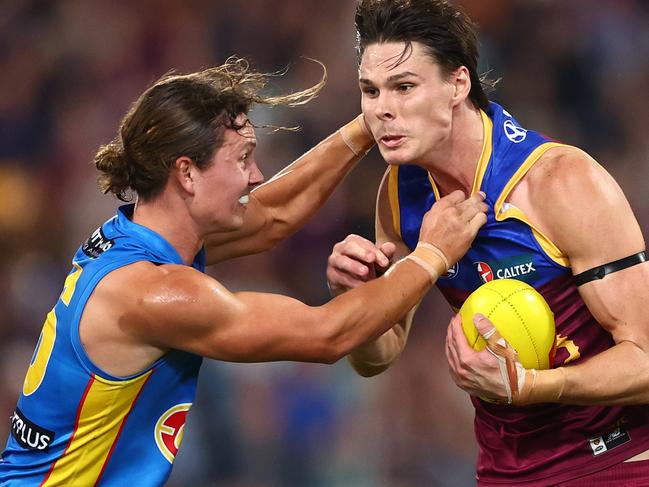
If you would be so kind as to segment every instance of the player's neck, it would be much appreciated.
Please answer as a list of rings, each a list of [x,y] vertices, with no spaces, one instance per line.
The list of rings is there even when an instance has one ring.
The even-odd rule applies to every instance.
[[[432,156],[430,162],[425,165],[433,177],[442,195],[446,195],[455,190],[461,190],[467,195],[471,192],[478,163],[482,154],[484,137],[484,130],[482,117],[480,109],[475,109],[471,103],[467,102],[456,109],[453,118],[453,124],[450,137]]]
[[[133,222],[151,229],[160,235],[172,245],[186,265],[190,265],[203,244],[202,238],[192,224],[192,220],[187,213],[187,207],[176,199],[164,194],[149,201],[138,201],[133,214]]]

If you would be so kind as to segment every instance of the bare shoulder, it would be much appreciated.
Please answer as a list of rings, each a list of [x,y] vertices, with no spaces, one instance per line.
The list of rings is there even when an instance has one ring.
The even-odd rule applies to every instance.
[[[94,298],[98,302],[115,310],[119,310],[117,318],[122,324],[121,329],[129,334],[146,335],[151,326],[163,326],[167,322],[173,323],[178,320],[186,319],[182,314],[207,294],[224,290],[217,281],[191,267],[171,264],[157,265],[150,262],[137,262],[114,271],[104,278],[97,287]]]
[[[578,190],[585,191],[603,189],[611,185],[617,187],[615,181],[603,167],[585,151],[573,146],[557,146],[546,151],[527,174],[524,179],[529,186],[531,190],[557,192],[559,197],[565,190],[573,191]]]
[[[201,279],[203,274],[188,266],[168,264],[160,265],[145,261],[141,261],[120,268],[107,275],[97,287],[112,299],[126,303],[140,303],[147,299],[153,299],[153,296],[163,296],[169,293],[182,295],[187,287],[191,288],[192,284]]]
[[[149,331],[153,322],[164,326],[166,317],[174,318],[165,303],[171,303],[171,295],[180,300],[189,299],[190,292],[186,290],[193,279],[191,275],[198,272],[189,272],[181,266],[156,265],[149,262],[137,262],[112,271],[99,282],[85,306],[79,326],[79,334],[86,353],[95,364],[106,372],[116,376],[129,376],[144,370],[164,354],[170,347],[151,338]]]
[[[510,201],[521,208],[528,216],[533,224],[550,238],[570,259],[576,271],[584,265],[594,265],[615,258],[620,258],[642,249],[644,243],[641,232],[631,208],[621,188],[609,172],[583,150],[568,146],[559,146],[548,150],[528,172],[511,196]]]

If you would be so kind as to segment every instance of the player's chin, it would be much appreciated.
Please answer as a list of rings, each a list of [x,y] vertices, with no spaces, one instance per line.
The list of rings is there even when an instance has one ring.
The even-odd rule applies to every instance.
[[[408,151],[396,149],[396,150],[393,149],[381,148],[380,151],[383,158],[387,164],[396,166],[400,165],[411,164],[413,160],[411,156]]]

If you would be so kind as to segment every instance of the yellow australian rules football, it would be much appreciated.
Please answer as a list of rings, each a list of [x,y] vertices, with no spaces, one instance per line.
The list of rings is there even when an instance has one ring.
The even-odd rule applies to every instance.
[[[491,321],[504,339],[515,349],[522,365],[527,369],[548,369],[552,365],[555,349],[555,340],[556,334],[554,316],[549,306],[540,293],[527,283],[513,279],[495,279],[482,285],[467,298],[460,310],[463,329],[469,343],[477,352],[485,348],[486,342],[479,334],[472,319],[476,313],[481,313]]]

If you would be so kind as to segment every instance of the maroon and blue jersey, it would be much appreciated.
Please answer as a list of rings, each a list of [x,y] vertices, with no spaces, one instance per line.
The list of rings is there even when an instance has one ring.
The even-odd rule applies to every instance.
[[[76,253],[61,296],[48,315],[27,372],[17,406],[11,417],[11,433],[0,461],[0,485],[23,486],[162,486],[168,477],[183,435],[186,416],[194,400],[197,379],[202,357],[177,350],[170,351],[145,370],[128,377],[116,377],[96,366],[85,352],[79,336],[79,323],[87,301],[102,278],[115,269],[140,261],[148,261],[157,264],[183,264],[182,260],[174,248],[158,234],[131,221],[133,204],[119,208],[117,215],[98,228]],[[200,271],[204,271],[205,259],[201,250],[192,266]]]
[[[555,315],[557,351],[552,367],[569,366],[579,363],[615,345],[611,335],[597,323],[580,296],[574,281],[569,260],[553,242],[533,225],[521,210],[506,201],[515,186],[547,150],[562,145],[536,132],[523,129],[510,114],[497,104],[491,103],[488,111],[483,113],[484,143],[471,192],[484,191],[489,208],[487,223],[482,227],[467,254],[437,281],[437,286],[454,309],[459,309],[468,295],[484,283],[494,279],[511,278],[527,282],[543,295]],[[569,480],[623,461],[649,448],[649,406],[577,406],[558,404],[543,404],[521,407],[492,404],[472,396],[475,409],[475,430],[478,443],[477,477],[480,484],[548,485],[549,481],[555,482]],[[416,248],[423,215],[440,196],[433,177],[424,169],[415,165],[391,166],[388,182],[394,229],[410,249]]]

